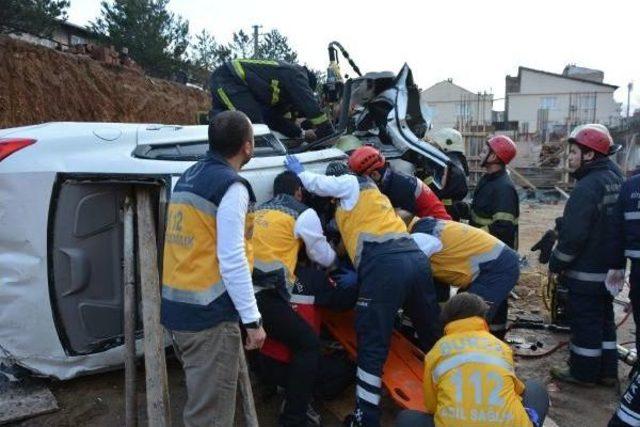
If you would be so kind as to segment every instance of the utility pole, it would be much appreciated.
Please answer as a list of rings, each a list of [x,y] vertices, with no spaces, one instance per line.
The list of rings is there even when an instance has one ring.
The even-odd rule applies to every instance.
[[[633,89],[633,84],[634,83],[630,82],[628,84],[628,90],[627,107],[627,111],[626,115],[627,119],[628,120],[630,116],[630,96],[631,92]]]
[[[254,53],[253,57],[256,58],[258,57],[259,43],[259,28],[263,27],[260,25],[254,25],[252,26],[253,30],[254,51]]]

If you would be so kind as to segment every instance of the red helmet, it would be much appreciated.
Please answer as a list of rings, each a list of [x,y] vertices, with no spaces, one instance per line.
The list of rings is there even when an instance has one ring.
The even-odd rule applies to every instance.
[[[516,145],[509,137],[502,135],[498,135],[489,139],[487,142],[488,145],[493,152],[505,165],[509,163],[516,155]]]
[[[596,127],[585,127],[577,132],[568,139],[569,143],[581,145],[586,147],[601,154],[608,155],[613,144],[611,137],[608,132]]]
[[[348,165],[351,170],[360,175],[367,175],[384,167],[385,163],[385,157],[381,154],[379,150],[371,146],[363,146],[353,151],[348,160]]]

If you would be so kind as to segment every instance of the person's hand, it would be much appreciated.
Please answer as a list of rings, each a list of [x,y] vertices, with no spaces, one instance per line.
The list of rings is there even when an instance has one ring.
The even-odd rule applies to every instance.
[[[316,140],[317,140],[317,136],[314,130],[310,129],[303,131],[303,139],[308,142],[312,142]]]
[[[335,130],[331,122],[327,121],[317,126],[315,130],[315,134],[319,140],[320,139],[321,139],[329,136],[335,133]]]
[[[266,338],[266,333],[263,327],[261,326],[258,328],[246,328],[247,335],[245,345],[245,350],[253,350],[262,348],[263,345]]]
[[[352,287],[357,285],[358,276],[356,272],[352,269],[345,268],[343,267],[338,270],[332,274],[332,278],[334,279],[336,283],[339,288],[347,288]]]
[[[622,290],[624,286],[625,282],[625,269],[619,270],[609,270],[606,277],[605,281],[605,285],[610,294],[615,298]]]
[[[530,250],[532,251],[536,251],[540,250],[539,259],[540,264],[547,264],[551,256],[552,250],[557,238],[557,233],[553,230],[548,230],[542,237]]]
[[[289,171],[294,173],[297,175],[303,172],[304,171],[304,167],[295,155],[287,155],[284,162],[285,168]]]

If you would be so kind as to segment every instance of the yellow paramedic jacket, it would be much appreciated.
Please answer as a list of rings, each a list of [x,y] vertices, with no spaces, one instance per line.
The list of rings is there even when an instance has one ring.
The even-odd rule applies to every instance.
[[[341,206],[337,208],[335,216],[337,225],[348,254],[354,266],[358,267],[364,243],[369,242],[381,243],[405,237],[409,237],[405,223],[396,213],[389,199],[380,191],[375,183],[370,178],[358,177],[360,189],[359,198],[353,209],[346,211]]]
[[[256,270],[268,274],[275,275],[284,279],[284,283],[272,283],[276,288],[286,284],[286,293],[290,295],[292,287],[295,281],[295,274],[298,258],[298,253],[302,245],[302,240],[295,235],[295,226],[297,217],[309,208],[289,195],[281,194],[256,208],[253,233],[254,267],[254,288],[270,288],[274,286],[262,286],[264,282],[260,283],[255,277]],[[277,282],[282,282],[278,278]]]
[[[495,426],[526,427],[533,426],[523,406],[521,396],[524,391],[524,384],[515,376],[512,350],[504,343],[491,334],[485,320],[479,317],[472,317],[451,322],[445,326],[445,336],[439,340],[425,358],[424,389],[426,412],[434,415],[436,425],[446,427],[475,426]]]
[[[495,260],[502,252],[505,246],[499,239],[482,230],[459,222],[429,218],[422,218],[413,225],[412,233],[426,233],[438,238],[442,244],[442,250],[430,256],[430,260],[433,276],[440,282],[465,289],[475,280],[480,270],[480,264]]]

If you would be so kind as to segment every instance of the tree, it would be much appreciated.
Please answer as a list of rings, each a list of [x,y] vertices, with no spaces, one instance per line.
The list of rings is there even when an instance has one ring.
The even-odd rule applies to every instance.
[[[264,59],[280,60],[292,63],[294,63],[298,61],[297,53],[289,46],[287,37],[285,36],[276,29],[273,29],[264,35],[262,40],[259,45],[257,58]]]
[[[58,24],[57,20],[63,21],[67,19],[66,11],[69,6],[69,0],[0,0],[0,34],[5,33],[29,33],[37,36],[46,37],[50,37]]]
[[[232,36],[232,42],[229,44],[228,49],[230,52],[230,57],[235,58],[251,58],[253,51],[253,46],[251,38],[242,30],[237,31],[239,32],[234,32]]]
[[[183,65],[186,51],[189,45],[189,22],[167,10],[168,0],[114,0],[110,1],[102,0],[100,15],[96,21],[91,23],[91,29],[99,35],[105,42],[113,45],[119,49],[127,47],[132,58],[137,62],[150,74],[160,77],[169,77],[178,72]]]

